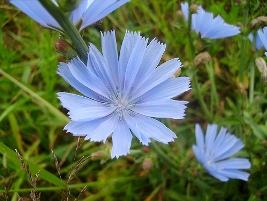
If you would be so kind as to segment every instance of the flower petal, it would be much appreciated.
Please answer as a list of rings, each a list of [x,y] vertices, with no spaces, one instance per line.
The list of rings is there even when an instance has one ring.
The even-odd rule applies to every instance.
[[[123,93],[124,97],[128,97],[130,90],[132,90],[137,75],[141,66],[146,51],[148,40],[142,37],[137,40],[136,41],[130,56],[126,67],[124,80],[124,84]]]
[[[229,178],[225,175],[221,173],[216,170],[209,170],[207,169],[208,172],[213,176],[219,180],[223,182],[225,182],[229,181]]]
[[[226,158],[231,156],[241,150],[244,146],[244,144],[238,139],[235,136],[227,134],[225,138],[223,143],[220,145],[220,149],[216,154],[215,152],[214,160],[218,161]]]
[[[248,169],[252,166],[251,165],[248,159],[242,158],[234,158],[232,159],[225,160],[217,162],[216,161],[216,166],[220,169]]]
[[[120,156],[126,155],[129,153],[131,145],[132,137],[130,130],[124,120],[120,120],[122,121],[119,121],[117,128],[115,129],[113,134],[112,137],[112,145],[113,143],[111,155],[112,158],[116,157],[117,158]]]
[[[69,114],[70,118],[74,121],[88,121],[104,117],[112,113],[116,108],[113,106],[106,105],[102,103],[95,101],[91,99],[73,94],[65,93],[58,93],[59,99],[60,99],[63,106],[69,110]]]
[[[203,152],[204,152],[205,145],[204,144],[204,135],[202,130],[199,124],[196,124],[195,129],[196,142],[196,146],[200,148],[199,149]]]
[[[200,162],[203,166],[205,162],[205,157],[203,153],[203,151],[199,146],[195,145],[193,145],[192,150],[193,148],[193,152],[199,163]]]
[[[170,78],[174,76],[175,72],[181,67],[181,62],[177,58],[168,61],[164,63],[157,68],[156,69],[154,73],[144,81],[137,84],[134,91],[132,93],[132,99],[138,98],[147,92],[152,89],[156,86],[162,83]]]
[[[130,57],[134,49],[135,45],[137,41],[142,40],[142,38],[140,35],[140,33],[134,32],[129,32],[127,31],[124,37],[121,48],[120,52],[118,70],[119,86],[119,90],[122,91],[124,84],[126,68],[128,64]]]
[[[85,138],[86,140],[90,139],[92,141],[97,142],[101,142],[101,141],[105,142],[108,137],[112,134],[118,123],[118,118],[115,116],[111,115],[106,117],[105,117],[103,121],[90,133],[87,133],[87,135]]]
[[[214,125],[208,125],[206,134],[205,139],[206,150],[209,152],[213,152],[211,151],[216,147],[212,146],[214,145],[214,141],[216,137],[217,133],[217,125],[213,124]]]
[[[87,67],[89,71],[89,73],[94,74],[95,74],[98,79],[103,82],[106,89],[113,94],[116,88],[116,85],[112,76],[111,69],[108,65],[104,57],[103,56],[96,47],[92,44],[90,44],[89,51],[89,55]]]
[[[95,0],[89,7],[86,11],[82,17],[82,21],[81,30],[90,25],[100,20],[106,16],[111,13],[118,8],[130,1],[131,0]]]
[[[82,17],[86,11],[89,7],[95,0],[80,0],[80,2],[76,8],[71,12],[70,19],[75,25],[79,23],[82,19]]]
[[[246,181],[248,181],[248,179],[250,175],[249,173],[242,171],[238,170],[234,170],[230,169],[231,170],[223,170],[219,171],[219,173],[226,177],[228,177],[234,179],[238,179]]]
[[[173,141],[176,137],[175,133],[173,132],[163,124],[156,120],[152,118],[137,114],[136,114],[132,117],[132,121],[135,121],[138,126],[138,127],[140,130],[140,132],[147,136],[147,137],[166,144]]]
[[[110,67],[110,75],[116,86],[118,86],[118,57],[117,44],[116,40],[115,31],[110,31],[112,32],[103,32],[105,33],[101,34],[102,44],[102,49],[103,55],[107,63],[108,67],[109,69]]]
[[[127,124],[136,137],[138,138],[141,143],[147,146],[151,142],[149,138],[146,134],[142,133],[139,127],[138,121],[133,117],[130,115],[126,113],[125,115],[124,113],[124,118]]]
[[[143,81],[149,77],[154,72],[156,68],[159,64],[164,52],[165,52],[166,46],[165,44],[161,43],[155,39],[153,39],[146,48],[145,54],[143,58],[143,60],[138,73],[136,77],[136,83],[139,83]]]
[[[98,94],[82,84],[73,76],[69,68],[68,64],[62,63],[60,63],[58,71],[58,74],[62,77],[63,77],[66,82],[67,82],[74,88],[81,93],[87,96],[88,97],[98,101],[106,101],[107,99],[99,94]]]
[[[142,114],[146,116],[149,116],[159,118],[166,118],[179,119],[183,119],[185,115],[185,111],[187,102],[186,101],[166,100],[164,101],[153,101],[136,104],[134,108],[132,110],[140,114]]]
[[[187,91],[190,90],[190,79],[187,77],[180,77],[173,79],[174,78],[169,79],[150,90],[140,97],[133,101],[140,102],[145,102],[151,100],[157,100],[159,101],[168,100],[177,96],[178,96]]]
[[[34,20],[40,24],[45,27],[52,28],[56,28],[60,29],[60,25],[57,22],[46,10],[40,3],[39,1],[35,0],[10,0],[10,3],[17,7],[18,8]]]
[[[75,136],[85,136],[91,133],[100,125],[109,117],[105,117],[103,118],[102,118],[90,121],[72,121],[65,126],[64,129],[68,132],[72,133],[74,137]]]
[[[84,65],[82,61],[80,61],[77,57],[67,64],[70,71],[73,76],[78,81],[82,84],[89,89],[102,96],[108,99],[110,98],[110,93],[106,87],[101,79],[94,74],[90,68],[89,69]]]

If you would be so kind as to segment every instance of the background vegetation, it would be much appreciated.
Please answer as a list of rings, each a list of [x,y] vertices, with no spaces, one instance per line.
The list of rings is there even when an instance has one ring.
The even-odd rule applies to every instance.
[[[263,51],[256,51],[246,36],[252,29],[251,24],[252,20],[267,13],[267,5],[264,0],[206,0],[193,2],[201,4],[208,10],[221,15],[228,22],[241,26],[243,34],[224,40],[202,40],[194,33],[190,34],[180,12],[180,2],[176,0],[132,0],[131,2],[102,21],[82,33],[86,40],[100,45],[100,31],[115,29],[120,42],[126,29],[139,31],[149,38],[157,37],[168,45],[164,60],[178,56],[183,62],[182,74],[192,77],[192,91],[180,97],[190,101],[186,119],[182,121],[166,121],[167,125],[176,132],[178,139],[170,145],[154,143],[149,147],[143,147],[135,140],[130,155],[116,160],[110,160],[111,143],[98,144],[73,137],[62,130],[67,120],[56,96],[56,92],[73,90],[56,74],[58,62],[71,55],[56,52],[55,45],[60,37],[57,33],[41,27],[6,2],[0,0],[0,163],[0,200],[56,200],[77,200],[90,201],[97,200],[118,201],[122,200],[137,201],[171,200],[184,201],[248,201],[263,201],[267,199],[267,85],[255,65],[255,59],[263,55]],[[228,128],[245,142],[246,147],[241,155],[249,158],[252,163],[250,182],[234,181],[222,183],[208,175],[197,163],[192,153],[191,147],[194,142],[194,126],[196,122],[206,125],[208,123],[215,123]],[[195,57],[203,51],[208,51],[212,59],[204,64],[197,65]]]

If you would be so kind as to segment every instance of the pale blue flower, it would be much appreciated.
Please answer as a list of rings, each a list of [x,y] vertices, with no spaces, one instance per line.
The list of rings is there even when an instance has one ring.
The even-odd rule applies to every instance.
[[[197,159],[204,167],[210,174],[221,181],[225,182],[231,179],[239,179],[247,181],[249,176],[249,173],[242,171],[251,167],[249,160],[244,158],[232,158],[232,156],[241,150],[245,145],[237,138],[233,135],[228,132],[226,128],[222,128],[218,131],[218,125],[208,125],[206,134],[204,137],[202,130],[198,124],[195,128],[196,141],[196,145],[193,146],[193,151]]]
[[[258,49],[258,50],[266,47],[264,45],[263,41],[264,42],[266,43],[267,39],[267,27],[262,28],[264,29],[259,29],[255,34],[255,35],[252,33],[249,34],[249,40],[254,44],[255,44],[256,49]],[[267,43],[266,46],[267,48]]]
[[[225,23],[221,16],[216,16],[216,17],[211,13],[207,12],[201,7],[199,7],[197,13],[192,14],[192,29],[201,35],[202,38],[206,38],[215,39],[224,38],[232,36],[237,35],[240,33],[239,27],[235,26]]]
[[[131,0],[80,0],[78,5],[70,14],[70,20],[76,25],[80,23],[80,31],[88,26],[93,24],[100,20],[118,8]],[[41,25],[48,28],[57,29],[62,29],[58,23],[46,10],[41,4],[38,0],[10,0],[10,3],[14,5]],[[58,6],[57,1],[55,0],[51,0],[54,4]]]
[[[229,37],[232,36],[237,35],[241,32],[239,27],[228,24],[223,20],[221,16],[218,16],[214,17],[213,13],[207,12],[200,6],[199,5],[197,12],[193,14],[192,15],[191,24],[192,22],[192,29],[196,32],[200,34],[202,38],[216,39]],[[189,10],[189,6],[187,2],[181,4],[181,8],[185,19],[188,21]]]
[[[179,59],[173,59],[164,63],[159,65],[162,56],[165,50],[166,46],[154,39],[150,42],[138,33],[126,32],[119,55],[117,51],[117,44],[114,31],[102,34],[102,53],[92,44],[90,44],[87,64],[85,64],[78,58],[73,59],[68,63],[61,63],[59,67],[59,74],[73,87],[82,94],[82,96],[68,93],[58,93],[59,98],[63,106],[69,110],[69,115],[72,121],[64,128],[75,136],[83,136],[87,139],[98,142],[105,141],[111,135],[113,144],[111,156],[112,158],[121,156],[129,153],[133,135],[137,137],[142,144],[148,145],[152,139],[166,144],[174,140],[176,137],[175,133],[168,129],[165,125],[150,117],[161,118],[183,119],[185,115],[185,111],[187,102],[171,99],[190,89],[190,81],[188,77],[181,77],[175,78],[175,72],[181,68],[181,64]]]
[[[264,29],[259,29],[257,32],[257,36],[261,42],[262,48],[266,48],[264,49],[267,50],[267,27],[262,28]]]
[[[182,4],[181,2],[181,10],[183,14],[183,18],[184,17],[186,21],[188,21],[189,15],[190,14],[189,5],[187,2],[183,2]]]

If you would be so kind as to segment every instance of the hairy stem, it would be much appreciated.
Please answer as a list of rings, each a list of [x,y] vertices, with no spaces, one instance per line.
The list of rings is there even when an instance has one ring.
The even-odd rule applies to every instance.
[[[85,63],[87,63],[87,54],[88,48],[85,42],[82,38],[79,32],[73,24],[65,14],[61,11],[59,7],[54,4],[51,0],[38,0],[55,19],[59,24],[63,30],[66,35],[68,36],[71,41],[74,48],[81,60]]]

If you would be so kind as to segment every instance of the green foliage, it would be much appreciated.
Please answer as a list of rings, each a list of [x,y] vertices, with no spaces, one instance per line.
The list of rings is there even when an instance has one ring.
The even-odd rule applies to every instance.
[[[139,31],[151,38],[156,37],[167,44],[167,51],[163,58],[179,57],[184,65],[181,74],[190,76],[192,80],[192,91],[183,96],[190,102],[186,119],[182,121],[166,121],[169,127],[176,132],[178,139],[170,145],[154,143],[149,147],[144,148],[136,141],[133,145],[131,155],[115,160],[110,160],[110,142],[103,144],[92,143],[71,136],[62,131],[67,119],[60,107],[55,92],[72,90],[57,74],[57,64],[64,58],[54,50],[55,43],[60,36],[55,32],[44,29],[8,4],[0,4],[0,92],[0,200],[17,200],[21,198],[31,198],[30,194],[41,192],[41,200],[78,200],[89,201],[98,200],[117,201],[122,200],[137,201],[141,200],[216,201],[230,200],[237,201],[263,201],[267,199],[267,84],[262,78],[254,63],[256,57],[263,56],[263,52],[255,52],[246,35],[251,31],[250,21],[259,16],[266,15],[267,9],[266,3],[260,0],[218,1],[214,0],[196,1],[207,9],[224,17],[227,22],[240,25],[242,29],[242,35],[223,40],[202,40],[194,33],[189,34],[187,26],[179,12],[180,2],[176,0],[131,0],[133,1],[117,11],[101,22],[83,32],[83,36],[87,41],[100,45],[100,31],[115,29],[121,40],[126,29]],[[229,129],[243,140],[246,145],[242,155],[249,158],[252,163],[250,182],[234,181],[222,183],[209,176],[197,163],[190,148],[194,142],[194,126],[196,122],[205,124],[216,123]],[[198,54],[205,51],[210,53],[212,60],[206,64],[195,66],[194,59]],[[21,155],[16,154],[15,148]]]

